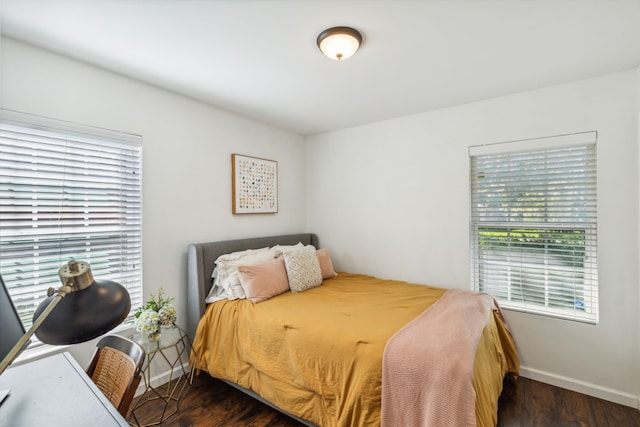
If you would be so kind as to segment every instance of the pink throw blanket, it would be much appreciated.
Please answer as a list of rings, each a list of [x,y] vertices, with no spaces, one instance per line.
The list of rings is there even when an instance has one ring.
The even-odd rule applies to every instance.
[[[437,302],[391,337],[383,351],[381,427],[413,426],[450,427],[476,426],[475,405],[475,392],[472,385],[472,377],[476,350],[484,328],[488,322],[490,311],[498,308],[490,295],[451,289],[446,292]]]

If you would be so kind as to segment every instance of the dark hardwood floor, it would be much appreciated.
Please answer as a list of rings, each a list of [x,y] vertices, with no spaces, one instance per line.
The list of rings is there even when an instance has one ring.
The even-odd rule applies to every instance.
[[[526,426],[551,427],[579,426],[584,427],[640,427],[640,411],[635,409],[559,388],[524,378],[513,381],[505,380],[505,387],[499,403],[499,414],[498,427],[522,427]],[[261,403],[221,381],[212,378],[204,372],[194,378],[194,382],[181,404],[180,410],[161,425],[165,427],[185,427],[189,426],[216,427],[254,426],[259,427],[301,427],[300,423]],[[143,411],[135,411],[140,423],[149,423],[157,413],[153,405],[146,405]]]

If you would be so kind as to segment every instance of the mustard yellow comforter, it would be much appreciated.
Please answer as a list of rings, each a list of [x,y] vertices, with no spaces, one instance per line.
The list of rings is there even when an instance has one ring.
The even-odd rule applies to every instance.
[[[286,293],[255,305],[246,300],[219,301],[209,305],[199,324],[193,346],[195,354],[192,361],[195,368],[204,370],[214,377],[229,380],[254,391],[279,408],[321,426],[375,426],[380,424],[382,357],[385,345],[393,334],[440,298],[446,290],[396,281],[382,280],[363,275],[340,273],[337,277],[324,281],[322,286],[300,293]],[[474,370],[474,387],[476,391],[476,413],[478,425],[495,425],[498,398],[502,389],[502,380],[506,372],[517,372],[517,358],[513,341],[501,322],[491,318],[485,329],[478,348]]]

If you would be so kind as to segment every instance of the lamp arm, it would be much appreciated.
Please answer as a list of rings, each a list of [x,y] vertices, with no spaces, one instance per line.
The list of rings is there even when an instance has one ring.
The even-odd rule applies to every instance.
[[[17,356],[29,340],[55,308],[62,299],[73,290],[71,286],[67,285],[63,285],[54,292],[55,296],[42,313],[33,323],[29,329],[14,346],[2,361],[0,364],[0,375],[4,372]]]

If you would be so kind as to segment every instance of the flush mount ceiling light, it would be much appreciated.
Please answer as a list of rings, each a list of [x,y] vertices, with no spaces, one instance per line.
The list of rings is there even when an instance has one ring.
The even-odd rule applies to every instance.
[[[348,27],[341,26],[326,29],[318,35],[317,44],[320,50],[328,57],[335,60],[340,60],[348,58],[356,52],[362,42],[362,35],[355,29]]]

